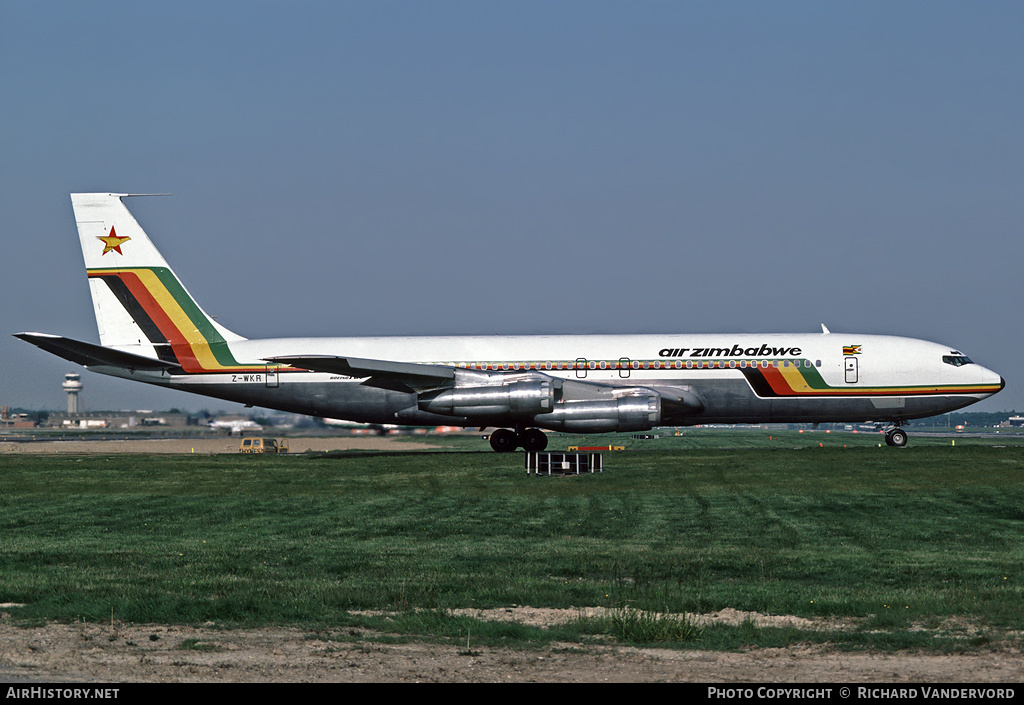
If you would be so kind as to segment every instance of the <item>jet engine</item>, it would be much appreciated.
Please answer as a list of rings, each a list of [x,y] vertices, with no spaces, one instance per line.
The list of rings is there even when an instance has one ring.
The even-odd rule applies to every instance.
[[[581,433],[648,430],[678,416],[698,413],[706,407],[703,398],[689,387],[658,388],[640,387],[623,388],[555,378],[531,372],[497,378],[493,374],[467,370],[456,370],[454,386],[420,392],[417,398],[417,411],[455,417],[484,426],[512,425]]]
[[[662,411],[662,399],[657,393],[650,394],[631,394],[613,399],[590,401],[564,401],[558,404],[551,413],[534,420],[537,425],[547,429],[583,433],[617,431],[637,431],[648,430],[661,423]]]
[[[537,415],[550,413],[555,405],[555,388],[552,379],[513,380],[506,384],[484,386],[456,387],[422,393],[418,399],[419,410],[446,415],[470,418],[510,417],[527,419]]]

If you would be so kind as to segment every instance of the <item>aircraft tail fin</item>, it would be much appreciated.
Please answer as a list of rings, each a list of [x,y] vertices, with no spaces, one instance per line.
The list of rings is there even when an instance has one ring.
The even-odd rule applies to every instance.
[[[88,276],[101,344],[106,347],[178,363],[187,371],[201,372],[236,364],[230,354],[227,343],[245,339],[220,325],[204,312],[185,288],[122,201],[128,194],[90,193],[71,195],[79,236]]]

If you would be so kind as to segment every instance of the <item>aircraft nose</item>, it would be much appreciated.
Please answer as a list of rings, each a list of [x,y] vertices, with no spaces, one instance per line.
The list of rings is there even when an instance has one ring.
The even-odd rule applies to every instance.
[[[994,394],[1005,388],[1006,384],[1005,380],[1002,376],[995,372],[986,368],[985,369],[986,384],[993,385],[998,384],[998,390],[991,392]]]
[[[995,382],[995,380],[998,380],[999,390],[1002,390],[1005,386],[1005,381],[1003,377],[997,373],[987,368],[986,367],[986,371],[993,380],[993,385]]]
[[[979,365],[980,369],[975,372],[977,381],[985,390],[985,396],[990,396],[997,393],[1005,388],[1006,384],[1005,380],[1001,375],[990,369]]]

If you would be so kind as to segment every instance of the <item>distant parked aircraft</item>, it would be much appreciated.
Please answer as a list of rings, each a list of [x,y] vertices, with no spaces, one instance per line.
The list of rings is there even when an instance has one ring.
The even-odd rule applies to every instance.
[[[210,422],[209,425],[211,428],[227,430],[229,435],[237,433],[241,434],[247,431],[253,431],[262,430],[263,426],[251,420],[219,420]]]

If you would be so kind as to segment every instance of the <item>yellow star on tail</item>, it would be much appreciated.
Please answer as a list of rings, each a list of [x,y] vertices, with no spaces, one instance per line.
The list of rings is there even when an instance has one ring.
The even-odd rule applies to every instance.
[[[104,255],[111,251],[115,251],[119,254],[123,254],[120,247],[123,243],[131,239],[130,237],[121,237],[116,234],[114,227],[111,227],[110,234],[107,236],[97,236],[97,238],[103,242],[105,246],[102,255]]]

